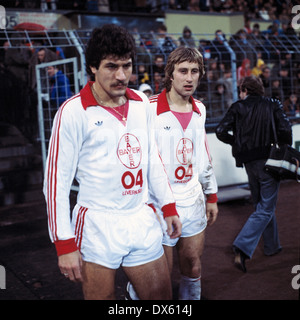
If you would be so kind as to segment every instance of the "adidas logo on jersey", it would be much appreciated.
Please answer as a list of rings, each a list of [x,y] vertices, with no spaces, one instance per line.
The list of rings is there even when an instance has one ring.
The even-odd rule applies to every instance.
[[[94,124],[97,126],[101,126],[103,123],[103,121],[98,121]]]
[[[169,126],[165,126],[164,129],[166,130],[170,130],[171,127]]]

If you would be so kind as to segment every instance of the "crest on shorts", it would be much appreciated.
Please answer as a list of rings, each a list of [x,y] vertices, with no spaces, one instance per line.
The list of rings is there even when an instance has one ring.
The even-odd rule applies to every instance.
[[[138,167],[140,165],[142,156],[142,152],[140,143],[138,139],[135,135],[129,133],[125,133],[120,139],[117,150],[117,154],[119,159],[124,166],[130,169],[134,169]]]

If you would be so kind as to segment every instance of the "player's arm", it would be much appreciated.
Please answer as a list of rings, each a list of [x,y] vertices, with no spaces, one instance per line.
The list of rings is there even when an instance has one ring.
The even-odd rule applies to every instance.
[[[205,197],[207,197],[206,206],[206,210],[207,222],[209,226],[210,226],[215,223],[216,219],[217,219],[218,213],[217,196],[216,194],[209,194]]]
[[[173,239],[174,238],[180,237],[181,233],[181,229],[182,225],[180,220],[176,209],[175,202],[169,204],[162,207],[163,215],[167,225],[167,229],[166,231],[169,236]]]
[[[154,203],[160,207],[163,213],[164,218],[167,224],[167,232],[170,237],[175,238],[181,236],[181,222],[178,215],[176,208],[175,201],[170,185],[168,177],[160,156],[158,148],[156,142],[154,132],[154,118],[155,114],[149,105],[149,101],[147,106],[148,118],[148,126],[149,148],[149,165],[148,170],[149,192]]]
[[[70,189],[74,178],[76,169],[79,151],[80,137],[72,116],[61,107],[55,117],[50,141],[46,166],[44,182],[44,193],[47,203],[48,225],[49,233],[51,241],[55,244],[56,249],[59,260],[59,265],[61,272],[70,275],[70,279],[73,278],[72,275],[77,275],[76,278],[80,278],[76,270],[80,270],[81,263],[78,257],[79,253],[75,241],[75,236],[71,227],[69,196]],[[74,271],[70,272],[70,266],[74,267]],[[77,256],[76,260],[73,256]]]
[[[212,225],[216,221],[218,214],[218,209],[217,200],[218,202],[217,194],[218,188],[216,178],[214,173],[210,155],[209,150],[207,138],[205,133],[204,138],[204,142],[205,148],[204,155],[202,160],[204,163],[201,172],[199,176],[199,180],[202,186],[204,193],[206,197],[206,209],[207,221],[208,225]]]

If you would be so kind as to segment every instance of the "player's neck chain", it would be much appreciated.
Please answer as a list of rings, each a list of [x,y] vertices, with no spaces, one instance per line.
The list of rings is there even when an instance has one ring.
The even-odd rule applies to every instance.
[[[123,110],[122,114],[115,108],[119,108],[117,107],[112,107],[113,110],[122,117],[122,121],[126,121],[127,120],[125,116],[125,105],[122,105]]]
[[[126,98],[124,97],[122,97],[122,103],[120,105],[116,106],[112,106],[107,102],[102,101],[92,85],[91,88],[93,94],[97,102],[102,106],[109,107],[113,109],[118,115],[122,117],[122,121],[126,121],[125,112],[125,108]],[[115,108],[121,107],[119,106],[123,106],[123,113],[121,113]]]

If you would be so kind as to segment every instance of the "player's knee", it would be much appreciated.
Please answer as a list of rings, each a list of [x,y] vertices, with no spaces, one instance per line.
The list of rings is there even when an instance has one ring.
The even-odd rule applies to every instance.
[[[201,274],[201,264],[200,257],[196,256],[194,257],[187,257],[184,259],[184,263],[183,263],[181,272],[182,274],[187,276],[193,278],[199,277]]]

